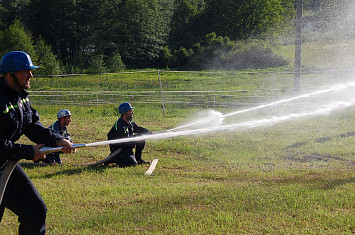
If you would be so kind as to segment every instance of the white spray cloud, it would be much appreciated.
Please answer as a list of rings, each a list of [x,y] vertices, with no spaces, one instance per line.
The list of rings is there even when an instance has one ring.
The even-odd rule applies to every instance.
[[[216,111],[210,110],[200,113],[206,115],[205,117],[195,119],[195,121],[185,125],[171,129],[167,131],[151,135],[138,136],[133,138],[119,139],[86,144],[86,146],[91,146],[124,143],[132,141],[147,140],[154,140],[184,136],[189,136],[220,132],[221,131],[232,131],[243,130],[260,127],[272,126],[284,122],[303,118],[307,118],[317,116],[326,115],[341,109],[344,109],[355,105],[355,83],[351,82],[334,86],[330,88],[325,89],[305,94],[267,104],[258,106],[253,108],[246,109],[225,114]],[[323,104],[316,103],[312,106],[308,107],[306,111],[293,112],[280,116],[275,116],[254,120],[225,124],[222,123],[225,118],[231,116],[273,106],[278,107],[278,105],[302,99],[312,98],[315,96],[321,100]],[[324,95],[322,98],[317,96]]]
[[[181,129],[192,128],[194,129],[199,128],[202,126],[216,126],[216,127],[220,126],[223,122],[224,118],[222,113],[215,110],[208,110],[206,111],[201,111],[198,113],[196,118],[191,122],[181,126],[167,130],[170,131],[175,131]]]

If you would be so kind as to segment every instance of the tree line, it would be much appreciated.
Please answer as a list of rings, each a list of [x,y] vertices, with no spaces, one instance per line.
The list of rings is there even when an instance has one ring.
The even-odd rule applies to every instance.
[[[86,72],[91,73],[114,72],[127,68],[143,68],[150,67],[196,69],[236,69],[278,67],[286,65],[288,61],[273,52],[272,46],[282,38],[282,43],[292,43],[292,38],[287,40],[293,32],[295,11],[295,0],[59,0],[1,0],[0,5],[0,55],[12,50],[24,50],[31,54],[33,60],[41,66],[39,72],[43,74],[76,73]],[[309,12],[307,20],[319,30],[324,30],[330,12],[343,9],[351,0],[304,0],[304,9]]]

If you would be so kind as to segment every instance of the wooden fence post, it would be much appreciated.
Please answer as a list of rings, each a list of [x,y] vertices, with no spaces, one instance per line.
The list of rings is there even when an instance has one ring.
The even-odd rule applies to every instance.
[[[162,99],[163,114],[164,118],[165,116],[165,105],[163,91],[161,80],[160,75],[160,71],[158,70],[157,69],[158,73],[159,81],[161,93]]]

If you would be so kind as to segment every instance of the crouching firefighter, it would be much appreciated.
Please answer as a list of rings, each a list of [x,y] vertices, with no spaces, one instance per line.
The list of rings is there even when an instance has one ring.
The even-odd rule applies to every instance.
[[[72,143],[74,143],[73,142],[67,128],[71,121],[71,116],[72,116],[71,112],[67,109],[62,109],[64,110],[60,110],[57,114],[57,121],[52,124],[52,125],[48,127],[61,135],[66,139]],[[57,152],[55,152],[47,154],[45,159],[44,160],[45,163],[53,165],[62,163],[62,161],[60,157],[61,151]]]
[[[31,105],[26,89],[30,89],[30,80],[33,76],[31,70],[39,67],[33,65],[30,57],[27,53],[19,51],[15,51],[5,54],[2,58],[0,64],[0,71],[2,75],[0,78],[0,170],[1,174],[6,165],[11,161],[11,165],[21,159],[37,161],[46,157],[39,149],[44,146],[63,147],[61,151],[65,153],[76,152],[70,142],[61,135],[42,125],[39,120],[39,114]],[[4,209],[7,208],[18,216],[19,226],[19,234],[44,234],[46,229],[45,221],[47,209],[43,200],[32,182],[21,167],[20,165],[16,165],[9,178],[5,189],[5,183],[0,190],[5,190],[0,206],[0,222],[3,215]],[[15,142],[23,135],[26,136],[37,145],[26,145]],[[0,176],[3,180],[5,173]]]
[[[109,141],[111,140],[123,138],[130,138],[135,136],[135,134],[139,135],[146,134],[152,134],[153,132],[147,129],[137,125],[133,120],[133,107],[128,103],[122,103],[119,107],[119,112],[121,115],[119,119],[115,123],[107,135]],[[126,143],[110,144],[110,150],[112,155],[117,149],[121,148],[121,152],[116,156],[108,162],[104,163],[107,165],[110,163],[115,163],[121,167],[134,166],[138,164],[142,164],[146,163],[149,164],[151,163],[142,159],[142,152],[145,146],[145,140],[141,140],[139,141],[133,141]],[[133,153],[133,149],[135,149],[135,153]]]

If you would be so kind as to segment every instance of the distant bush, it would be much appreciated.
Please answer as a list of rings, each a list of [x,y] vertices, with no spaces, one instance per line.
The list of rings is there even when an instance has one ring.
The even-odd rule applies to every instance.
[[[106,66],[109,72],[113,72],[111,73],[117,72],[123,70],[125,70],[126,67],[121,58],[121,55],[117,52],[115,53],[107,59]]]
[[[26,31],[23,25],[20,20],[17,19],[13,21],[13,22],[8,28],[3,31],[0,31],[0,55],[2,56],[11,51],[23,51],[29,54],[34,64],[38,64],[36,50],[30,33]]]
[[[278,55],[273,52],[271,47],[264,42],[255,40],[253,41],[245,42],[243,41],[237,42],[233,50],[228,53],[221,55],[217,58],[214,59],[215,64],[209,64],[215,69],[230,69],[228,70],[237,69],[258,69],[273,68],[285,66],[289,63],[289,61]]]
[[[69,64],[68,64],[64,67],[65,73],[74,74],[85,73],[85,67],[86,69],[88,64],[87,60],[88,60],[84,53],[80,53],[76,54]]]
[[[54,55],[50,46],[46,44],[44,40],[40,37],[39,38],[36,42],[35,48],[37,53],[38,59],[38,65],[40,65],[40,67],[36,70],[36,74],[45,75],[57,75],[62,73],[61,63],[60,62],[58,58]]]
[[[66,74],[78,74],[82,73],[82,71],[79,67],[71,65],[66,65],[62,67],[63,73]]]
[[[259,40],[241,41],[232,41],[227,37],[217,36],[214,32],[206,35],[202,41],[193,45],[191,49],[181,48],[171,53],[168,48],[165,48],[163,54],[165,66],[178,68],[195,69],[226,69],[230,70],[251,69],[261,69],[273,67],[280,67],[285,66],[290,62],[273,52],[271,46],[264,41]]]
[[[92,56],[89,60],[87,71],[88,73],[92,74],[96,74],[105,73],[107,69],[104,62],[103,55],[95,55],[97,56]]]

